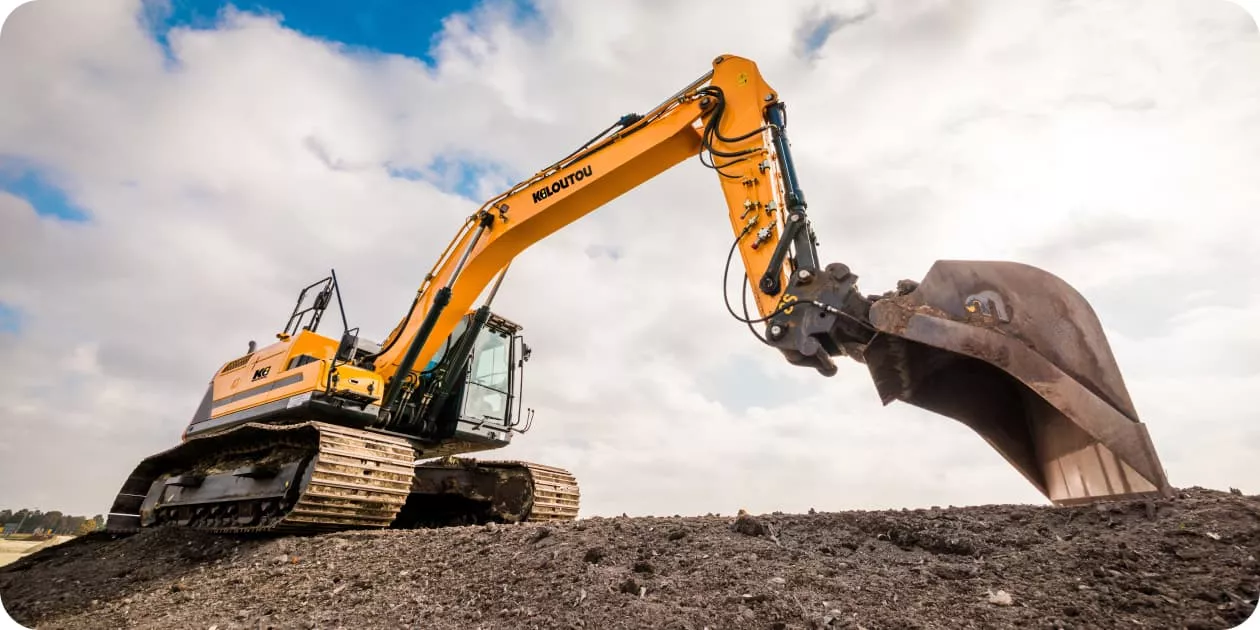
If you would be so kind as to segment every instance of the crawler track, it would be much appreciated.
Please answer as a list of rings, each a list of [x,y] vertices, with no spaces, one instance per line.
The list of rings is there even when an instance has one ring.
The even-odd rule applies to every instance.
[[[194,438],[174,448],[145,459],[130,476],[111,508],[107,528],[110,532],[135,533],[143,526],[172,525],[222,533],[270,532],[292,534],[352,529],[389,527],[410,492],[415,451],[407,439],[319,422],[308,422],[291,425],[248,424],[221,434]],[[225,498],[188,505],[158,505],[142,515],[141,506],[156,481],[179,474],[212,474],[231,467],[231,463],[265,461],[278,465],[298,465],[297,483],[287,486],[283,496]]]
[[[310,476],[297,503],[272,530],[284,533],[299,533],[366,528],[388,528],[409,495],[416,452],[406,439],[321,423],[319,451],[310,471]]]
[[[305,534],[354,529],[378,529],[479,521],[487,518],[487,504],[475,502],[488,494],[496,499],[488,517],[504,522],[573,520],[577,516],[580,497],[576,479],[564,469],[523,461],[479,461],[453,458],[421,466],[461,472],[496,471],[489,486],[462,487],[465,513],[430,518],[428,504],[414,464],[418,451],[407,438],[314,421],[288,425],[246,424],[220,434],[193,438],[176,447],[145,459],[131,474],[116,498],[107,522],[108,532],[134,533],[146,527],[169,526],[219,533],[252,533]],[[177,477],[216,479],[221,492],[208,490],[203,498],[168,490],[165,484]],[[237,481],[242,472],[266,468],[283,472],[253,485]],[[420,513],[397,519],[410,497]]]
[[[575,477],[564,469],[525,461],[478,461],[477,465],[492,468],[522,467],[528,469],[533,481],[533,497],[532,506],[526,518],[530,522],[551,521],[567,521],[576,519],[580,502],[580,491]]]
[[[416,467],[412,495],[393,526],[399,528],[486,524],[491,522],[504,523],[570,521],[577,517],[580,497],[576,478],[563,469],[530,462],[483,460],[450,456],[421,463]]]

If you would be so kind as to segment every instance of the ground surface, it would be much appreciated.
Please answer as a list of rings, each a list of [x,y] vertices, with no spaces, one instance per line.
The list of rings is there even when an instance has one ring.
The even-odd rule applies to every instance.
[[[56,536],[47,540],[20,540],[6,539],[0,540],[0,567],[12,563],[26,555],[54,545],[63,543],[74,538],[73,536]]]
[[[986,506],[951,509],[728,517],[587,519],[558,526],[498,526],[409,531],[344,533],[301,538],[249,539],[159,531],[118,539],[92,534],[40,552],[0,569],[0,601],[18,622],[43,628],[348,628],[413,627],[441,629],[510,628],[898,628],[1227,628],[1237,626],[1253,612],[1260,584],[1260,498],[1195,488],[1173,500],[1066,509],[1025,506]]]

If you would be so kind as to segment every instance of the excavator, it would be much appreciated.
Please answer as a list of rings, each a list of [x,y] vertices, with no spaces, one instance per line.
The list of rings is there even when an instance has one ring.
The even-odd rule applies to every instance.
[[[520,325],[490,310],[510,263],[522,251],[694,155],[717,175],[734,237],[727,259],[727,275],[737,250],[744,268],[742,313],[737,313],[723,284],[727,312],[789,363],[831,377],[837,373],[836,359],[846,357],[866,366],[883,406],[898,401],[953,419],[972,429],[1056,506],[1173,494],[1147,430],[1140,420],[1096,314],[1078,291],[1049,272],[1015,262],[938,260],[920,281],[903,280],[883,294],[862,294],[855,273],[844,263],[823,263],[786,133],[786,107],[751,59],[725,54],[714,59],[710,70],[647,113],[626,115],[570,154],[484,203],[463,224],[423,281],[407,313],[382,343],[372,342],[347,325],[335,273],[303,289],[288,324],[274,343],[229,360],[216,371],[177,446],[143,459],[124,482],[110,510],[106,530],[125,534],[152,527],[182,527],[218,532],[310,533],[350,529],[437,527],[463,524],[565,521],[577,518],[581,492],[567,469],[532,462],[483,460],[466,456],[503,447],[532,424],[533,410],[522,410],[523,369],[531,354]],[[318,335],[317,326],[334,299],[341,311],[341,338]],[[748,294],[752,294],[758,317],[749,315]]]

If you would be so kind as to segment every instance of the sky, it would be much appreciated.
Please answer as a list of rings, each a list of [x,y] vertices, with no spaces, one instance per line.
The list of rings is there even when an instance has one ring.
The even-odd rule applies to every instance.
[[[403,315],[419,282],[463,221],[484,200],[572,150],[625,113],[645,111],[709,69],[715,55],[751,57],[788,106],[789,135],[824,260],[849,263],[866,293],[882,293],[904,278],[919,279],[937,258],[1017,260],[1049,270],[1076,286],[1094,306],[1172,484],[1260,492],[1260,419],[1246,396],[1260,389],[1260,283],[1251,269],[1260,230],[1260,37],[1249,14],[1224,0],[1032,0],[1015,4],[938,0],[787,2],[771,13],[752,1],[700,2],[546,0],[477,2],[246,3],[37,0],[18,7],[0,36],[0,352],[9,368],[0,386],[0,505],[102,514],[136,462],[177,443],[215,368],[282,329],[299,289],[336,268],[351,325],[379,342]],[[522,324],[533,351],[524,403],[536,411],[533,429],[493,456],[554,464],[571,470],[582,482],[583,516],[830,510],[1046,501],[974,433],[952,420],[900,404],[882,407],[863,365],[845,361],[832,379],[788,364],[725,312],[720,281],[731,234],[720,189],[713,173],[692,158],[532,247],[512,265],[495,310]]]

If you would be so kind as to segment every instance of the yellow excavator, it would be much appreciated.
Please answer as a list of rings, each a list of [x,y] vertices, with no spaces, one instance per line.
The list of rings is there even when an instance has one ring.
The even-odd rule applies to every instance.
[[[701,77],[644,115],[629,114],[569,155],[485,203],[464,224],[424,280],[407,314],[380,345],[367,340],[345,323],[339,340],[316,333],[325,309],[341,298],[335,273],[303,290],[279,341],[226,362],[214,375],[178,446],[143,459],[124,483],[109,512],[107,531],[132,532],[155,526],[187,527],[219,532],[314,532],[358,528],[403,528],[473,523],[572,520],[579,513],[579,485],[566,469],[529,462],[480,460],[459,456],[504,447],[533,421],[521,408],[523,368],[530,355],[519,325],[489,310],[511,261],[526,248],[694,155],[717,174],[734,236],[726,270],[738,250],[744,267],[742,316],[723,293],[728,312],[789,362],[832,377],[837,356],[866,364],[883,405],[897,400],[955,419],[974,430],[1056,505],[1145,496],[1172,496],[1171,488],[1144,425],[1140,421],[1095,313],[1077,290],[1045,271],[1012,262],[937,260],[920,282],[905,280],[884,294],[863,295],[848,265],[822,262],[786,134],[785,106],[751,60],[725,54]],[[748,292],[759,316],[749,316]]]

